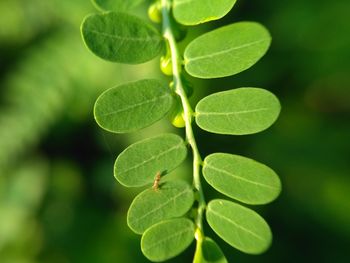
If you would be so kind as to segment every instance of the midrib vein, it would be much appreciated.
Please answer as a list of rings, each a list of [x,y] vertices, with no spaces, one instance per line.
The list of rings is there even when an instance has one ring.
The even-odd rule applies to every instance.
[[[195,57],[191,59],[192,58],[187,59],[187,63],[193,62],[198,60],[212,58],[216,56],[223,55],[235,50],[237,50],[255,45],[265,41],[268,40],[267,38],[265,39],[263,39],[249,43],[239,46],[230,48],[225,50],[219,51],[206,55]]]
[[[237,111],[225,112],[204,112],[198,111],[198,115],[212,115],[216,116],[227,115],[234,115],[245,114],[257,112],[269,110],[269,108],[258,108],[260,109],[248,110]]]
[[[103,32],[97,31],[99,30],[93,30],[89,29],[85,31],[102,36],[118,40],[140,42],[145,42],[156,41],[158,42],[162,39],[159,37],[150,37],[144,38],[138,37],[140,38],[122,36],[114,35]]]
[[[217,168],[207,163],[206,166],[207,167],[213,170],[217,171],[221,173],[223,173],[229,176],[243,181],[248,183],[260,186],[267,188],[273,189],[277,189],[278,188],[270,185],[268,185],[254,181],[252,181],[243,177],[236,175],[219,168]]]
[[[160,241],[154,243],[150,246],[144,249],[145,251],[150,250],[154,248],[155,247],[159,246],[159,244],[161,244],[168,240],[173,238],[177,236],[181,236],[183,234],[187,232],[192,232],[192,228],[188,228],[186,229],[181,231],[174,234],[170,235],[165,238],[160,240]]]
[[[190,191],[187,189],[181,192],[169,199],[165,202],[161,204],[162,205],[156,207],[144,214],[140,217],[135,220],[131,220],[132,223],[138,222],[146,217],[151,214],[159,210],[167,205],[171,202],[177,200],[175,199]],[[153,191],[152,189],[151,191]]]
[[[132,166],[125,170],[120,172],[120,174],[126,173],[132,170],[136,169],[141,166],[145,165],[147,163],[164,155],[172,151],[181,147],[182,145],[182,143],[179,144],[170,148],[165,151],[164,151],[157,155],[153,155],[152,157],[148,159],[143,161],[144,162],[139,163],[136,165]]]
[[[169,96],[169,94],[164,94],[164,95],[157,97],[152,98],[154,99],[147,100],[139,103],[133,104],[131,105],[118,110],[113,111],[102,114],[100,115],[104,117],[111,115],[116,114],[123,112],[128,111],[131,109],[132,109],[148,104],[153,103],[159,100]]]
[[[226,217],[221,214],[216,212],[212,209],[211,208],[210,212],[218,217],[223,219],[231,223],[237,227],[238,228],[248,233],[253,236],[262,241],[266,241],[264,239],[255,233],[251,231],[240,225],[239,225],[234,221],[229,218]]]

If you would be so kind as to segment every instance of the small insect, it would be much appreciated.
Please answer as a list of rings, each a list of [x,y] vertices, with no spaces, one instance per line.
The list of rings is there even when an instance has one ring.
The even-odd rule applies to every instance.
[[[155,190],[158,190],[159,189],[159,185],[162,173],[161,172],[157,172],[156,174],[152,188]]]

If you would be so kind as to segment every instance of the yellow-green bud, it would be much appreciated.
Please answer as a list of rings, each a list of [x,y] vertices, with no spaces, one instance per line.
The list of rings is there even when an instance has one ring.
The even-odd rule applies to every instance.
[[[172,62],[170,57],[165,58],[167,57],[162,56],[160,62],[160,68],[163,73],[168,76],[172,76],[173,75]]]
[[[180,128],[186,127],[185,126],[184,114],[182,110],[181,112],[180,112],[173,118],[172,123],[175,127]]]
[[[151,21],[152,21],[156,23],[161,23],[162,19],[162,16],[161,11],[157,2],[154,2],[148,9],[148,15]]]

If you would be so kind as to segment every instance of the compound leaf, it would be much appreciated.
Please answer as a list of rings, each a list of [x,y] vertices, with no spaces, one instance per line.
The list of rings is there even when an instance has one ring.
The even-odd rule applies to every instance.
[[[251,159],[241,156],[222,153],[217,153],[209,155],[205,158],[203,168],[203,174],[207,182],[217,190],[222,193],[241,202],[249,204],[265,204],[274,200],[279,194],[281,190],[281,184],[279,178],[273,170],[266,166]]]
[[[187,149],[185,143],[182,138],[177,135],[171,134],[163,134],[158,136],[146,139],[136,143],[130,146],[126,149],[117,157],[114,168],[114,174],[117,180],[123,185],[129,187],[140,187],[149,184],[153,182],[157,173],[161,173],[163,174],[171,171],[181,164],[187,156]]]
[[[271,42],[271,38],[269,33],[266,28],[259,24],[254,22],[239,22],[214,30],[203,35],[192,41],[187,47],[184,54],[185,60],[185,69],[192,76],[200,78],[216,78],[234,75],[243,71],[251,67],[265,54],[269,47]]]
[[[106,60],[116,62],[131,64],[143,63],[155,57],[160,54],[163,48],[163,40],[161,35],[158,30],[148,23],[137,17],[124,13],[108,12],[101,14],[95,14],[87,16],[84,20],[81,28],[84,41],[88,48],[96,55]]]
[[[143,253],[149,260],[157,262],[164,261],[176,256],[182,252],[193,242],[194,236],[195,227],[192,221],[188,219],[184,218],[174,219],[162,222],[157,224],[146,230],[142,237],[141,242],[141,249]]]
[[[127,221],[130,228],[136,233],[141,234],[151,226],[164,220],[182,216],[191,208],[194,200],[194,196],[192,188],[187,182],[181,181],[168,181],[160,185],[158,189],[148,189],[139,194],[133,201],[128,212]]]
[[[232,246],[241,251],[250,254],[260,254],[267,250],[271,243],[272,239],[272,234],[268,225],[262,217],[252,210],[235,203],[229,201],[217,199],[218,200],[212,200],[208,205],[206,215],[207,220],[211,228],[225,241]]]
[[[186,25],[195,25],[206,22],[219,19],[226,15],[232,8],[237,0],[215,0],[217,1],[209,0],[173,0],[173,13],[176,20],[180,23]]]
[[[221,249],[220,248],[211,238],[205,237],[201,244],[202,245],[198,248],[197,248],[193,263],[227,263],[227,260],[224,255]]]
[[[97,122],[102,128],[111,132],[120,133],[125,133],[135,131],[146,127],[154,123],[164,117],[171,109],[173,101],[173,97],[167,85],[157,80],[149,79],[128,83],[109,89],[100,95],[95,104],[94,111],[95,118]]]
[[[126,11],[137,6],[141,4],[144,0],[92,0],[92,1],[97,8],[102,11]]]
[[[243,135],[256,133],[265,130],[273,124],[277,118],[280,112],[280,104],[277,98],[270,92],[266,90],[257,88],[240,88],[232,90],[216,93],[206,97],[199,102],[196,107],[196,122],[198,126],[207,131],[220,134]]]

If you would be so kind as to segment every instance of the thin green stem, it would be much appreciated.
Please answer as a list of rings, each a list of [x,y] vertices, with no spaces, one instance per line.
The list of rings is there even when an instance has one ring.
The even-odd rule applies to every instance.
[[[192,149],[193,155],[193,184],[198,193],[198,200],[199,204],[195,221],[197,229],[196,236],[197,241],[201,243],[204,236],[203,233],[203,215],[206,205],[202,187],[201,185],[200,170],[202,163],[202,159],[198,150],[192,127],[192,122],[194,115],[194,113],[189,102],[187,95],[184,89],[181,77],[182,65],[182,59],[179,54],[176,40],[173,32],[171,20],[171,4],[172,0],[161,0],[163,28],[163,34],[170,47],[172,62],[173,76],[173,80],[176,93],[180,96],[184,113],[186,135],[186,139]]]

